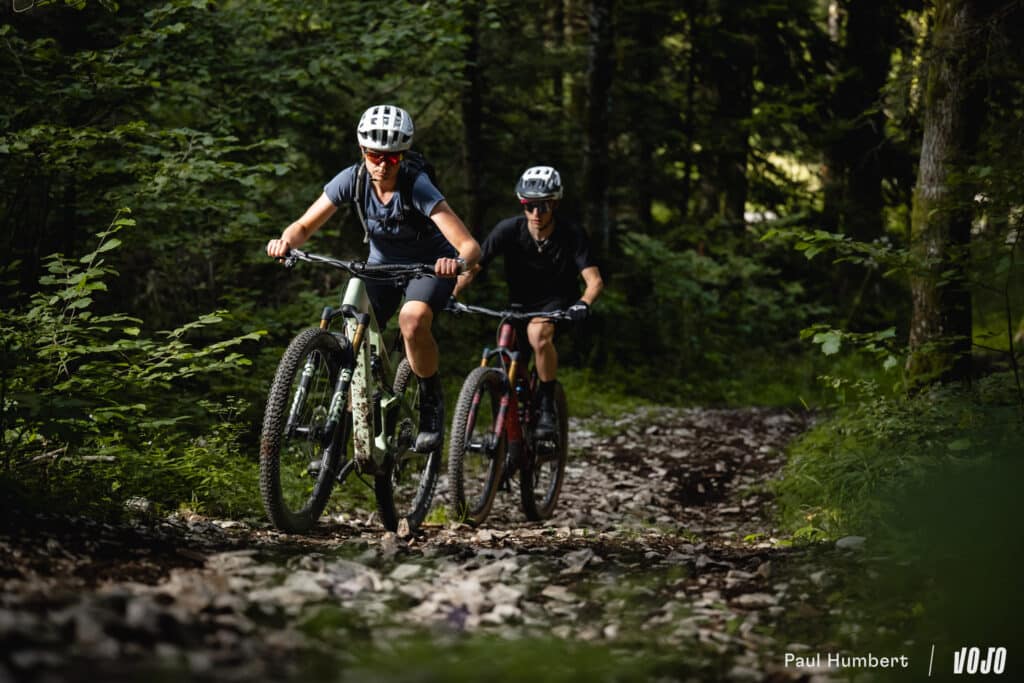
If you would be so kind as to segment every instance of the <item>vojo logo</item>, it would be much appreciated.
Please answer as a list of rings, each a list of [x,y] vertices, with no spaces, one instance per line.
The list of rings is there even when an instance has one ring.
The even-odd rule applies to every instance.
[[[962,647],[954,653],[953,674],[1002,674],[1005,669],[1007,656],[1007,650],[1003,647],[988,647],[984,653],[980,647]]]

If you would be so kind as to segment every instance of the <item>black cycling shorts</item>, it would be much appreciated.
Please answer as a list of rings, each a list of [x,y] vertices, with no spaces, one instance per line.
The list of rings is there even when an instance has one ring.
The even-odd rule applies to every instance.
[[[389,283],[377,283],[370,281],[365,281],[368,296],[379,326],[382,330],[388,321],[398,310],[403,298],[407,301],[422,301],[429,305],[435,316],[446,306],[456,284],[456,278],[441,278],[431,275],[411,279],[404,289]]]

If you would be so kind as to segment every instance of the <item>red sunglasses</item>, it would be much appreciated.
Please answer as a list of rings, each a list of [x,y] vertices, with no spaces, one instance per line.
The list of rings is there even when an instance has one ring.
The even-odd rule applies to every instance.
[[[363,152],[366,158],[373,163],[377,165],[384,163],[391,166],[399,164],[403,157],[403,153],[399,152],[380,152],[364,149]]]

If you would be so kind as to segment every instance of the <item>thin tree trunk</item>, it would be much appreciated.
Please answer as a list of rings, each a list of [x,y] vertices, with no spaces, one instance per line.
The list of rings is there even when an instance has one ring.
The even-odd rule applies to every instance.
[[[701,141],[704,148],[699,157],[701,176],[698,191],[697,219],[704,223],[713,221],[727,224],[740,232],[744,229],[744,214],[748,188],[746,168],[749,151],[749,120],[752,113],[755,51],[749,37],[750,29],[745,24],[741,10],[729,8],[723,14],[714,34],[701,36],[699,44],[705,56],[705,82],[711,107],[711,118],[707,138]]]
[[[857,241],[869,242],[883,235],[882,153],[885,142],[885,116],[879,103],[888,75],[891,55],[898,36],[898,9],[891,0],[844,0],[830,5],[830,33],[835,51],[834,77],[837,81],[832,96],[831,108],[836,122],[827,151],[822,227],[831,231],[839,231]],[[848,307],[847,325],[859,309],[860,294],[875,277],[864,266],[846,263],[836,269],[838,297]]]
[[[551,28],[553,36],[553,43],[557,54],[563,54],[565,42],[565,10],[563,2],[559,0],[553,4],[551,15]],[[563,110],[565,106],[564,97],[564,72],[562,66],[562,60],[557,60],[552,70],[553,90],[553,97],[559,109]]]
[[[585,147],[584,178],[587,223],[592,233],[598,235],[601,253],[608,254],[612,243],[612,230],[610,222],[608,189],[609,175],[609,143],[610,93],[613,69],[612,0],[591,0],[588,13],[590,31],[587,82],[587,134]]]
[[[468,0],[463,6],[464,30],[468,38],[464,56],[465,68],[465,84],[463,88],[461,105],[464,130],[464,156],[465,184],[468,197],[467,223],[471,231],[476,235],[481,229],[483,218],[483,204],[481,200],[482,184],[482,161],[481,157],[482,143],[482,82],[480,65],[479,20],[479,0]]]
[[[685,111],[683,128],[684,132],[683,167],[682,187],[680,193],[680,209],[685,221],[689,221],[691,215],[690,202],[692,194],[692,177],[694,162],[694,148],[696,128],[696,116],[695,97],[697,77],[697,52],[696,41],[697,37],[695,11],[689,10],[686,23],[688,33],[689,47],[686,63],[687,72],[686,79]]]

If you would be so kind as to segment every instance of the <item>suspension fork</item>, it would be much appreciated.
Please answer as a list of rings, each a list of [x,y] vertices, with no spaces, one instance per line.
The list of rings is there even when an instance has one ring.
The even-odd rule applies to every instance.
[[[290,409],[286,425],[286,433],[291,434],[295,428],[298,417],[307,396],[310,384],[316,369],[316,362],[315,357],[312,353],[306,360]],[[330,321],[341,313],[328,306],[323,309],[319,326],[323,330],[329,330]]]
[[[353,364],[346,364],[341,370],[335,385],[324,431],[329,434],[333,434],[333,430],[338,426],[343,418],[355,368]],[[344,306],[333,315],[342,315],[355,318],[357,324],[351,343],[352,354],[353,358],[358,358],[358,354],[365,340],[366,330],[369,323],[369,314],[355,312],[351,307]]]

